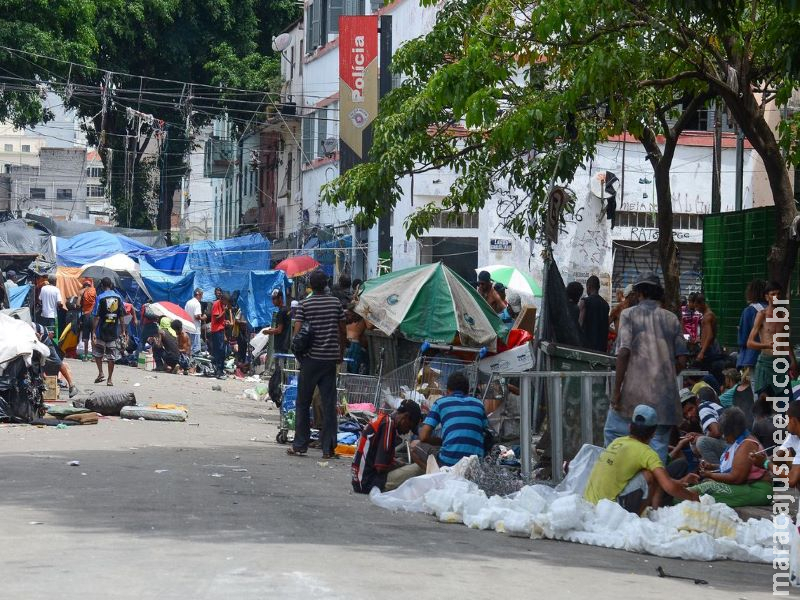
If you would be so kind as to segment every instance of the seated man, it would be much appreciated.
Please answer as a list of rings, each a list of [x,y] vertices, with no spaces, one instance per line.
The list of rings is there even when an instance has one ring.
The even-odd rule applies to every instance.
[[[352,486],[356,493],[369,493],[372,488],[376,487],[383,491],[394,489],[407,479],[422,473],[416,465],[404,465],[396,461],[395,450],[398,443],[398,434],[405,434],[417,428],[421,419],[421,411],[419,405],[411,400],[404,400],[396,411],[389,415],[383,413],[365,427],[361,435],[352,464]]]
[[[447,381],[447,395],[436,401],[424,421],[419,434],[419,441],[412,443],[412,459],[421,469],[426,469],[428,456],[434,456],[439,466],[453,466],[463,457],[476,455],[482,459],[484,455],[484,432],[488,427],[488,419],[482,402],[476,398],[468,396],[469,383],[463,372],[457,372],[450,375]],[[441,426],[441,437],[433,436],[436,426]]]
[[[646,405],[638,405],[633,412],[629,435],[615,439],[599,456],[591,472],[584,494],[584,499],[596,505],[603,498],[618,502],[627,511],[639,514],[648,506],[658,508],[662,503],[664,493],[681,499],[698,500],[699,495],[687,489],[687,485],[697,482],[698,478],[696,474],[689,474],[679,480],[674,479],[664,467],[658,455],[648,444],[656,431],[658,419],[655,409]]]
[[[771,465],[773,478],[788,478],[788,486],[794,488],[800,484],[800,402],[794,401],[789,404],[786,414],[788,420],[786,427],[787,434],[780,447],[776,449],[772,460],[769,460],[768,451],[753,452],[749,455],[754,465],[763,464],[764,469]]]
[[[148,341],[153,348],[153,353],[156,369],[171,372],[176,372],[179,363],[180,357],[177,334],[171,327],[172,323],[166,316],[162,320],[157,336],[151,337]]]
[[[717,396],[710,387],[702,387],[697,394],[681,392],[681,402],[684,419],[690,423],[699,424],[704,434],[688,433],[684,438],[694,447],[695,453],[707,462],[716,464],[720,462],[720,457],[728,445],[722,437],[719,421],[723,408],[717,401]]]

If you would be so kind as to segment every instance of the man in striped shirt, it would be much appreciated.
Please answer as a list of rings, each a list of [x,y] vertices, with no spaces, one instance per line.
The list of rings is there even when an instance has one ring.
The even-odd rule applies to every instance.
[[[420,406],[412,400],[404,400],[395,412],[390,415],[383,413],[365,427],[361,435],[352,464],[352,486],[356,493],[369,493],[373,487],[378,487],[381,491],[394,489],[407,478],[420,474],[417,465],[403,465],[396,460],[395,449],[399,441],[399,436],[416,429],[421,419]]]
[[[705,461],[714,464],[719,464],[721,456],[728,446],[722,436],[719,424],[719,418],[724,409],[719,403],[715,392],[709,387],[704,387],[699,390],[697,396],[685,389],[681,394],[681,401],[684,418],[691,423],[699,424],[703,433],[690,433],[686,436],[693,445],[697,454]]]
[[[291,455],[301,455],[307,452],[310,439],[309,411],[315,389],[319,386],[323,420],[320,439],[324,459],[336,458],[335,449],[337,441],[338,422],[336,408],[337,397],[336,387],[337,365],[342,362],[346,340],[345,317],[340,300],[326,292],[327,276],[323,271],[317,270],[310,275],[310,285],[314,294],[300,302],[295,314],[294,335],[298,334],[303,324],[309,322],[311,330],[311,344],[308,353],[300,359],[300,369],[298,379],[298,395],[296,405],[296,426],[293,446],[286,452]]]
[[[463,457],[475,455],[482,459],[484,455],[484,431],[489,426],[483,403],[476,398],[468,396],[469,384],[465,375],[460,371],[449,376],[447,383],[447,395],[436,401],[424,421],[419,433],[419,442],[414,445],[412,456],[417,465],[425,470],[428,456],[434,456],[440,466],[453,466]],[[441,425],[441,436],[434,436],[434,430]]]

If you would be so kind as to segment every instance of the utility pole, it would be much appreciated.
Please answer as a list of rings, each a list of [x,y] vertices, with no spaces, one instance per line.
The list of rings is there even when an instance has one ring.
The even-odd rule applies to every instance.
[[[711,213],[721,213],[721,121],[719,105],[715,103],[714,110],[714,134],[713,157],[712,188]]]
[[[743,208],[743,183],[744,141],[745,137],[742,128],[737,123],[736,156],[735,198],[735,210],[740,212]]]
[[[392,55],[392,15],[384,15],[380,17],[379,60],[379,98],[383,99],[392,89],[392,79],[390,70]],[[392,249],[391,244],[391,210],[385,198],[378,222],[378,251],[379,275],[381,262],[385,260],[391,260]]]

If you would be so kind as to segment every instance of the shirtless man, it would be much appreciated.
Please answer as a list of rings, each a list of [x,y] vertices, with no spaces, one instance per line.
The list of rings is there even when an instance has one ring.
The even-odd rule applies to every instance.
[[[350,373],[362,373],[362,365],[366,371],[367,365],[367,339],[365,333],[367,326],[366,320],[354,311],[355,303],[351,303],[345,313],[346,319],[346,330],[348,342],[348,347],[346,353],[346,359],[348,359],[347,371]]]
[[[490,273],[487,271],[481,271],[478,276],[477,292],[481,295],[497,314],[499,314],[504,310],[506,305],[493,286]]]
[[[718,319],[707,303],[703,294],[696,294],[695,299],[695,308],[701,315],[700,348],[695,360],[700,364],[701,369],[711,372],[720,384],[724,379],[722,372],[724,366],[723,353],[717,338],[718,326]]]
[[[776,372],[775,363],[782,358],[788,358],[791,372],[797,373],[797,363],[790,342],[790,334],[788,322],[782,319],[788,314],[788,304],[776,304],[776,299],[780,299],[783,291],[780,284],[774,281],[767,284],[765,288],[765,296],[768,306],[757,314],[754,324],[747,342],[747,348],[761,351],[755,367],[753,379],[754,390],[758,393],[770,387],[773,394],[777,397],[782,397],[787,394],[789,383],[789,375],[784,371]],[[773,355],[773,342],[776,342],[780,351],[788,351],[788,355]],[[771,322],[777,311],[779,320]],[[776,381],[785,381],[785,385],[776,385]]]

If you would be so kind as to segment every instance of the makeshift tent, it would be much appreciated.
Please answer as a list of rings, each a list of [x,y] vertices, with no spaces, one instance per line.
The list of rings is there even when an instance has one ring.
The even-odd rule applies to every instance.
[[[270,243],[263,235],[253,234],[246,236],[217,241],[206,241],[190,244],[183,272],[188,273],[192,270],[195,274],[195,285],[203,290],[205,294],[212,296],[215,286],[229,292],[239,290],[243,293],[249,286],[249,278],[251,271],[267,270],[270,263]]]
[[[11,290],[9,294],[10,309],[17,309],[23,307],[32,287],[29,283],[25,285],[19,285]]]
[[[56,285],[59,289],[65,302],[71,297],[79,295],[82,285],[82,280],[81,273],[84,269],[80,267],[57,267],[56,276],[57,274],[57,281]]]
[[[55,253],[50,235],[42,230],[31,227],[22,219],[14,219],[0,223],[0,256],[7,257],[26,257],[33,260],[39,257],[42,261],[51,265],[55,264]]]
[[[153,249],[123,235],[116,235],[101,231],[82,233],[70,239],[57,238],[57,250],[58,264],[62,266],[84,266],[120,253],[130,256],[137,256]]]
[[[144,258],[140,258],[140,274],[144,289],[152,301],[168,301],[182,306],[193,296],[195,273],[189,273],[182,275],[171,275],[157,269]]]
[[[144,256],[149,263],[155,268],[164,273],[171,275],[179,275],[183,274],[190,247],[190,244],[182,244],[163,248],[158,248],[147,252]]]
[[[117,235],[122,235],[154,248],[160,248],[166,246],[166,237],[159,231],[145,230],[116,227],[102,226],[91,223],[76,221],[57,221],[45,216],[39,215],[27,214],[26,219],[34,221],[44,228],[53,236],[64,238],[70,238],[87,232],[102,231]]]
[[[254,271],[249,274],[248,287],[242,292],[239,303],[249,324],[254,328],[271,324],[273,313],[277,310],[272,303],[271,294],[272,290],[280,289],[284,296],[290,282],[283,271]]]
[[[83,266],[86,267],[93,266],[104,267],[117,272],[126,272],[132,274],[139,272],[139,266],[137,262],[125,254],[121,253],[118,253],[103,259],[95,261]]]

